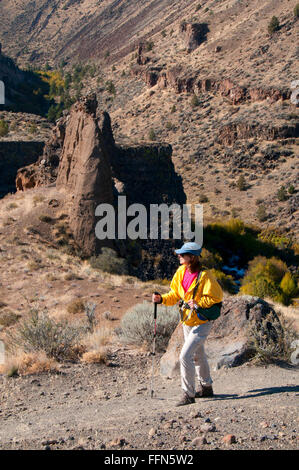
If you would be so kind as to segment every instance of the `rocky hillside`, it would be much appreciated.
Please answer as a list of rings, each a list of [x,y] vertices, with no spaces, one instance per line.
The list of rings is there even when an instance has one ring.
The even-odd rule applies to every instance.
[[[115,139],[123,144],[163,141],[172,145],[175,169],[181,177],[188,202],[203,202],[206,221],[238,217],[248,222],[271,228],[282,228],[292,236],[298,237],[298,174],[297,170],[298,150],[298,108],[291,102],[292,82],[297,80],[298,49],[298,20],[294,13],[295,3],[287,1],[175,1],[144,2],[104,1],[46,1],[26,3],[20,0],[16,1],[13,9],[10,2],[3,0],[0,9],[5,19],[0,36],[4,52],[16,59],[19,65],[30,64],[38,69],[48,62],[51,67],[72,73],[74,63],[95,63],[95,74],[83,80],[81,94],[96,91],[100,108],[110,111]],[[273,16],[278,17],[279,25],[276,31],[270,33],[268,27]]]

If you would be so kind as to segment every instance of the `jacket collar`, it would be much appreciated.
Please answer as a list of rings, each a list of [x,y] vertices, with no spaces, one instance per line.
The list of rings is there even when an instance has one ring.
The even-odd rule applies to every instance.
[[[183,294],[185,295],[190,292],[195,288],[197,278],[195,276],[195,278],[192,283],[189,287],[189,289]],[[182,281],[184,277],[185,272],[187,268],[186,265],[183,265],[179,268],[183,268],[181,270],[181,287],[182,285]],[[199,272],[202,273],[202,272],[203,271]],[[200,276],[201,278],[201,273]],[[200,281],[200,278],[199,279]]]

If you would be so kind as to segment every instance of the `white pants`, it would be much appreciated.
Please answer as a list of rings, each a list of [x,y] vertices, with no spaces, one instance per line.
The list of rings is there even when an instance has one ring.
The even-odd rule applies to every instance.
[[[211,385],[213,382],[211,378],[209,366],[204,349],[204,343],[211,329],[213,322],[209,322],[194,326],[188,326],[183,323],[183,329],[185,341],[180,354],[180,364],[182,389],[191,397],[195,397],[195,372],[200,383],[204,385]]]

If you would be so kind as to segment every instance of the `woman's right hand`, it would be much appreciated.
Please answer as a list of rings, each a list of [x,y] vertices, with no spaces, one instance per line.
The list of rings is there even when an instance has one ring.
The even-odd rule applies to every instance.
[[[152,298],[152,302],[155,303],[162,303],[162,299],[161,295],[157,293],[153,293]]]

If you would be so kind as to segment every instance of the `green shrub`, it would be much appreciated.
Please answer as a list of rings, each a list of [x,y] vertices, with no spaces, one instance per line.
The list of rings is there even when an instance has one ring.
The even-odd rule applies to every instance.
[[[59,103],[55,105],[51,105],[49,109],[47,114],[47,118],[49,121],[54,123],[60,117],[62,113],[61,104]]]
[[[245,178],[242,174],[237,181],[237,186],[240,191],[245,191],[247,188],[246,181],[245,183]]]
[[[200,194],[198,198],[200,204],[201,203],[205,203],[209,201],[208,197],[206,195],[202,194]]]
[[[294,16],[298,18],[299,16],[299,4],[298,2],[294,8]]]
[[[262,203],[258,208],[256,213],[257,219],[261,222],[266,221],[268,217],[265,207]]]
[[[147,41],[146,46],[146,50],[149,51],[153,50],[154,46],[154,42],[152,41]]]
[[[9,128],[8,124],[4,119],[0,119],[0,137],[2,137],[6,136],[9,132]]]
[[[173,122],[172,124],[169,120],[166,124],[166,129],[168,130],[172,130],[174,127]]]
[[[39,216],[40,221],[47,223],[53,223],[54,221],[55,220],[51,217],[47,215],[42,214],[42,215]]]
[[[288,193],[290,194],[294,194],[295,190],[295,187],[292,185],[290,185],[288,189]]]
[[[145,345],[149,350],[153,344],[154,324],[154,319],[153,315],[154,307],[154,303],[144,302],[141,304],[137,304],[122,317],[119,335],[124,342],[140,345]],[[179,312],[177,307],[167,307],[162,305],[158,305],[156,339],[156,349],[161,351],[166,349],[169,340],[179,321]]]
[[[278,18],[275,16],[273,16],[268,26],[268,31],[271,35],[275,32],[279,30],[280,26]]]
[[[149,134],[149,140],[153,141],[156,140],[156,135],[154,129],[150,129]]]
[[[191,99],[191,105],[193,108],[199,106],[200,102],[198,96],[194,93]]]
[[[294,242],[292,238],[285,235],[281,233],[277,230],[265,229],[267,230],[264,230],[258,234],[258,238],[263,241],[272,244],[280,249],[292,249]]]
[[[202,266],[208,269],[213,269],[211,268],[219,269],[223,262],[221,255],[218,253],[213,253],[208,250],[205,248],[203,248],[200,257],[200,262]]]
[[[290,298],[294,297],[298,291],[298,290],[295,279],[294,279],[289,271],[285,273],[285,274],[281,281],[280,286],[280,287],[285,295]]]
[[[123,275],[128,274],[128,264],[126,259],[118,257],[116,251],[112,249],[107,247],[102,247],[102,253],[97,256],[91,257],[89,261],[91,266],[95,269],[99,269],[103,271],[108,272],[112,274],[116,274]]]
[[[283,202],[287,200],[288,198],[287,192],[286,191],[285,186],[281,186],[281,187],[277,192],[277,197],[279,201]]]
[[[235,235],[241,235],[245,233],[245,227],[244,223],[241,219],[233,218],[226,222],[226,229],[228,233]]]
[[[262,256],[258,256],[249,262],[247,273],[243,279],[240,291],[244,294],[256,296],[262,298],[269,297],[275,301],[288,305],[290,304],[292,296],[295,295],[296,290],[296,285],[288,270],[287,265],[279,259],[274,257],[268,259]]]
[[[217,280],[223,289],[224,290],[229,293],[234,294],[237,292],[237,285],[231,275],[226,274],[219,270],[213,269],[211,270]]]
[[[115,95],[116,93],[116,89],[114,83],[110,80],[106,82],[106,91],[111,94]]]

